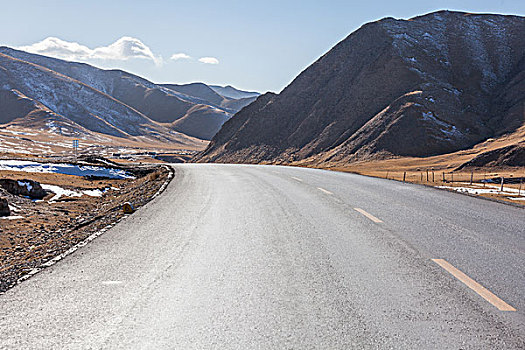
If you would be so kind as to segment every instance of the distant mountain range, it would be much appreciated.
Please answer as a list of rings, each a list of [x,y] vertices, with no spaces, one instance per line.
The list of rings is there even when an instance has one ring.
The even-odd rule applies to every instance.
[[[185,144],[197,144],[199,139],[209,140],[232,115],[254,100],[257,94],[238,90],[231,87],[210,87],[201,83],[183,85],[167,84],[156,84],[135,75],[119,70],[104,70],[82,63],[77,63],[33,54],[5,47],[0,47],[0,126],[12,125],[55,132],[68,136],[97,138],[101,135],[128,139]],[[230,92],[228,96],[220,94],[221,89]]]
[[[525,17],[441,11],[405,20],[387,18],[363,25],[305,70],[279,94],[266,93],[225,123],[206,150],[197,157],[197,161],[232,162],[269,162],[286,163],[301,162],[315,165],[342,164],[360,160],[381,159],[392,157],[426,157],[468,149],[479,143],[505,137],[509,141],[504,145],[515,149],[513,154],[523,154],[525,146]],[[490,159],[495,158],[480,156],[477,160]]]
[[[212,85],[209,87],[214,90],[217,93],[227,98],[232,99],[240,99],[255,98],[259,96],[260,94],[256,92],[253,92],[241,91],[231,86],[221,87],[222,86]]]

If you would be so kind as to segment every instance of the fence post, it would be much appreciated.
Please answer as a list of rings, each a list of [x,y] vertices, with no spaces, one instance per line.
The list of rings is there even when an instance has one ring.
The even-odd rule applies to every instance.
[[[470,181],[470,185],[474,184],[473,183],[473,169],[471,172]]]
[[[429,182],[429,172],[427,168],[426,171],[426,182]]]
[[[435,180],[435,174],[433,170],[432,172],[432,181],[434,184]]]
[[[500,192],[504,191],[503,190],[504,184],[504,177],[501,177],[501,183]]]
[[[423,179],[423,175],[421,171],[420,173],[420,180],[422,183]]]
[[[442,172],[442,182],[445,183],[445,174],[446,173]]]
[[[521,190],[523,178],[521,178],[520,181],[518,193],[518,196],[522,195],[521,194]]]
[[[406,170],[403,175],[403,182],[405,182],[406,178]]]

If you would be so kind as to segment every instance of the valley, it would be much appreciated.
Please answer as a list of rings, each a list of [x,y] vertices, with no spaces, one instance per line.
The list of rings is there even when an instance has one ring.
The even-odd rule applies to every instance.
[[[0,349],[525,349],[525,17],[525,5],[481,1],[468,4],[408,1],[371,3],[335,2],[119,2],[37,2],[5,3],[0,36]]]

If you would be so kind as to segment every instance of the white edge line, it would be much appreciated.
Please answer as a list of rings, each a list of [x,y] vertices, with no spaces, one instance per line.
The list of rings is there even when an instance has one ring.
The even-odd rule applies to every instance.
[[[104,233],[129,215],[125,215],[120,218],[87,237],[86,239],[78,243],[64,252],[58,255],[43,263],[18,279],[17,281],[8,287],[6,291],[0,293],[1,296],[22,282],[28,279],[44,269],[53,265],[86,245],[103,234]],[[168,177],[163,184],[159,190],[153,195],[148,203],[159,195],[164,191],[174,175],[173,169],[169,166],[165,165],[161,165],[169,171]]]
[[[299,178],[295,177],[292,176],[291,178],[297,181],[302,182],[303,182],[303,180]]]

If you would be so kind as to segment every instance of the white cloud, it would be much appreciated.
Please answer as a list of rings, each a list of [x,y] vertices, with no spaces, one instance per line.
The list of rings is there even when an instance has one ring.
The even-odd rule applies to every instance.
[[[213,57],[203,57],[198,59],[199,62],[207,64],[219,64],[219,60],[217,58]]]
[[[177,54],[173,54],[170,58],[172,60],[178,60],[187,59],[191,59],[191,56],[188,55],[184,53],[175,53]]]
[[[161,64],[162,60],[160,56],[155,56],[149,47],[136,38],[130,37],[123,37],[108,46],[97,47],[93,49],[75,42],[68,42],[55,37],[48,37],[40,42],[27,46],[18,47],[18,49],[29,52],[74,61],[81,61],[93,59],[108,60],[127,60],[131,58],[138,58],[151,60],[157,64]]]

